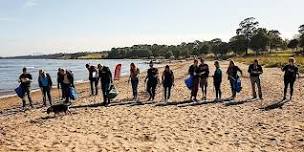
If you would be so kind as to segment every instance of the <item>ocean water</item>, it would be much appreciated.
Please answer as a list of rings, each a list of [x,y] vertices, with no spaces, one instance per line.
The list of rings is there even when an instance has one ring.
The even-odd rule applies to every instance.
[[[84,65],[88,63],[97,66],[97,64],[107,65],[111,70],[113,74],[114,69],[117,64],[122,64],[122,68],[121,75],[129,75],[129,67],[130,63],[134,62],[142,72],[148,68],[148,64],[145,64],[146,60],[139,60],[117,59],[111,59],[89,60],[68,60],[46,59],[0,59],[0,96],[9,95],[14,94],[14,89],[19,85],[18,80],[19,76],[22,72],[22,67],[27,67],[28,72],[32,74],[33,78],[32,88],[34,89],[38,88],[38,70],[43,69],[47,71],[51,76],[54,84],[57,84],[57,71],[59,67],[72,70],[74,74],[75,79],[77,82],[86,81],[88,80],[88,72]]]

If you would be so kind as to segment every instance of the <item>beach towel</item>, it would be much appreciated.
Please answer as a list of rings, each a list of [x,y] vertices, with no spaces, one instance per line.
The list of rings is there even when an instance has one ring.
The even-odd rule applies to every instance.
[[[185,85],[186,83],[187,88],[191,90],[193,87],[193,76],[189,75],[185,80]]]
[[[70,90],[69,95],[71,99],[71,100],[75,100],[79,97],[78,96],[76,89],[74,87],[70,87],[69,92]]]
[[[25,90],[20,84],[15,90],[16,93],[18,97],[23,98],[25,94]]]
[[[118,92],[113,84],[109,87],[111,88],[109,89],[108,98],[110,99],[114,99],[116,96],[117,98]]]

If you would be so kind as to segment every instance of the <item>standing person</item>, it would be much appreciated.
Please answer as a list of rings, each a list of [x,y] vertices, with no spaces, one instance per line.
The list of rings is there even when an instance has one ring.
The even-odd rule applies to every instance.
[[[202,87],[202,100],[206,100],[207,98],[207,92],[208,82],[209,70],[209,66],[206,64],[205,63],[203,58],[200,59],[201,64],[199,66],[200,83],[200,85],[201,89]]]
[[[64,90],[62,86],[63,80],[63,75],[61,73],[61,68],[58,68],[57,77],[57,89],[59,90],[60,88],[61,92],[61,100],[65,99]]]
[[[261,84],[260,80],[260,76],[263,72],[262,66],[260,65],[259,64],[257,59],[255,59],[253,64],[250,65],[248,69],[248,73],[250,74],[250,78],[252,89],[252,91],[253,99],[257,98],[256,89],[255,90],[255,85],[257,85],[259,98],[262,100],[263,99],[262,94]]]
[[[99,75],[99,76],[101,83],[102,92],[104,101],[103,103],[105,106],[109,104],[110,104],[110,100],[108,96],[110,89],[111,83],[113,83],[112,76],[112,74],[109,68],[110,67],[103,66],[99,64],[98,63]]]
[[[213,80],[214,86],[216,93],[216,97],[215,101],[220,101],[221,99],[222,94],[221,90],[222,76],[222,70],[220,68],[219,62],[217,61],[215,61],[214,64],[216,68],[216,69],[213,76]]]
[[[51,89],[53,84],[52,81],[51,76],[43,70],[41,70],[43,69],[39,70],[38,82],[39,86],[41,89],[43,97],[43,106],[44,106],[48,105],[46,103],[46,99],[48,96],[48,99],[51,106],[52,104]]]
[[[166,64],[165,69],[162,75],[162,81],[164,89],[164,93],[165,101],[166,102],[170,99],[171,93],[171,89],[173,85],[174,87],[174,74],[172,70],[171,71],[169,65],[167,65]]]
[[[199,85],[199,72],[198,61],[196,58],[194,61],[194,64],[190,66],[188,71],[189,75],[193,78],[193,85],[192,87],[190,100],[192,101],[196,101],[197,103],[198,99],[197,101],[197,96]]]
[[[139,76],[140,72],[139,68],[136,67],[134,63],[131,63],[130,66],[130,75],[128,80],[128,84],[129,83],[131,79],[131,81],[133,96],[133,100],[136,100],[137,102],[138,96],[138,90]]]
[[[86,67],[89,72],[89,79],[90,83],[91,93],[92,96],[97,95],[98,95],[98,85],[99,81],[98,74],[96,67],[88,64],[86,64]],[[95,94],[94,92],[95,89]]]
[[[227,70],[228,79],[230,82],[231,89],[232,93],[232,99],[235,99],[236,95],[236,88],[235,83],[239,77],[238,72],[240,72],[242,76],[242,69],[241,71],[239,67],[235,65],[234,61],[231,60],[229,64],[229,66]]]
[[[145,79],[145,83],[147,83],[147,87],[146,89],[149,94],[149,98],[148,101],[154,101],[155,97],[156,89],[158,82],[159,82],[158,69],[153,67],[154,65],[153,66],[153,61],[150,61],[149,65],[150,67],[147,71],[147,75]]]
[[[290,86],[290,100],[292,100],[293,92],[294,88],[294,84],[296,80],[297,74],[299,78],[299,75],[298,68],[295,64],[295,58],[289,58],[289,64],[285,65],[287,66],[282,67],[282,71],[285,72],[284,77],[284,95],[283,100],[286,100],[286,97],[288,86]]]
[[[64,92],[63,94],[64,94],[65,99],[65,103],[70,103],[70,90],[71,92],[70,88],[71,90],[70,86],[71,87],[75,88],[74,81],[74,77],[72,71],[61,69],[60,70],[60,74],[61,74],[63,78],[62,83],[62,88]]]
[[[31,88],[32,76],[31,74],[27,72],[27,68],[25,66],[22,71],[24,72],[19,76],[19,81],[21,86],[27,95],[27,97],[29,101],[31,107],[33,108],[32,100],[31,95]],[[25,97],[25,93],[22,99],[22,104],[23,102],[22,108],[24,109],[26,105]]]

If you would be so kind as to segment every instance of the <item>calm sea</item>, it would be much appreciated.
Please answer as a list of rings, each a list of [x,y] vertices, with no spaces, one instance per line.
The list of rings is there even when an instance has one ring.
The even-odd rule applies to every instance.
[[[22,71],[23,66],[28,68],[28,72],[32,74],[33,78],[32,89],[38,88],[38,70],[43,69],[47,71],[51,76],[53,80],[54,84],[56,84],[57,76],[57,69],[60,67],[72,70],[76,81],[79,82],[88,80],[88,72],[85,67],[87,63],[95,65],[100,64],[108,66],[113,72],[116,65],[118,64],[122,64],[122,75],[127,75],[129,72],[129,67],[130,63],[134,62],[138,66],[141,71],[143,71],[149,67],[145,64],[145,60],[138,60],[116,59],[88,60],[67,60],[45,59],[0,59],[0,96],[9,95],[14,94],[14,89],[19,85],[18,78]]]

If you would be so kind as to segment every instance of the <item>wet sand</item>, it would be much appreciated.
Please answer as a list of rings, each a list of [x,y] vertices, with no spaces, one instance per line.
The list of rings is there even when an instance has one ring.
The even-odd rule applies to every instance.
[[[265,69],[262,78],[262,86],[264,94],[264,102],[246,100],[251,98],[251,87],[247,72],[247,65],[238,64],[246,75],[242,80],[243,90],[237,97],[238,101],[245,100],[244,104],[226,106],[222,103],[212,103],[196,105],[179,103],[189,99],[190,91],[185,87],[184,82],[190,62],[172,64],[176,79],[176,83],[172,93],[172,105],[158,107],[156,103],[137,105],[130,101],[131,95],[131,87],[127,82],[127,77],[123,77],[120,81],[115,83],[120,93],[110,107],[94,107],[94,104],[101,103],[102,99],[100,96],[95,97],[89,96],[89,87],[87,83],[76,85],[81,97],[72,104],[79,108],[71,108],[72,115],[63,115],[54,117],[45,113],[45,108],[40,108],[42,103],[40,92],[33,93],[33,100],[37,102],[34,109],[23,112],[19,112],[20,100],[16,97],[0,99],[0,151],[208,151],[212,152],[217,151],[270,151],[292,151],[297,152],[304,151],[304,114],[303,79],[297,81],[293,100],[285,104],[282,108],[269,111],[260,111],[260,107],[282,99],[282,72],[277,68]],[[222,86],[223,98],[230,98],[230,88],[227,79],[227,75],[224,73]],[[146,103],[147,95],[143,81],[145,75],[143,71],[140,82],[139,89],[140,100]],[[214,99],[214,94],[211,77],[209,77],[208,99]],[[162,102],[163,89],[159,86],[156,102]],[[220,62],[225,73],[229,62]],[[58,100],[58,91],[54,88],[53,93]],[[214,70],[213,63],[209,62],[212,74]]]

